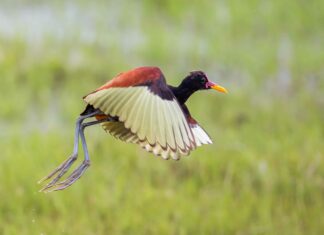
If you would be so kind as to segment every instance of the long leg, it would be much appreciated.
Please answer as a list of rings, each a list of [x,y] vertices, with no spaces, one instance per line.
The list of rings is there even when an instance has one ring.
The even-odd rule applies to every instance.
[[[75,133],[74,140],[74,146],[72,155],[61,164],[48,175],[41,179],[38,183],[41,183],[46,180],[50,179],[57,174],[58,174],[55,178],[42,189],[40,190],[42,191],[46,190],[48,188],[52,187],[68,170],[76,159],[77,159],[78,153],[79,138],[80,132],[82,125],[82,123],[85,119],[90,118],[101,112],[98,110],[95,111],[89,114],[80,116],[77,120],[76,123]]]
[[[112,121],[111,119],[103,119],[101,120],[94,121],[86,123],[85,123],[81,125],[79,133],[84,153],[84,161],[64,180],[58,183],[55,183],[62,177],[57,177],[54,179],[59,178],[52,184],[48,185],[41,190],[43,191],[49,192],[52,191],[63,190],[71,185],[78,179],[82,176],[85,171],[90,165],[90,160],[88,151],[86,141],[84,134],[84,129],[89,126],[95,125],[103,122]],[[63,174],[66,172],[65,170]]]

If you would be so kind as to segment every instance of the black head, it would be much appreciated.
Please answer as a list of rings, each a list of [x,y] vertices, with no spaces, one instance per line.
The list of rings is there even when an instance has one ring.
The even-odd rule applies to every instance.
[[[184,86],[193,91],[203,90],[212,89],[225,93],[227,93],[227,91],[225,88],[210,81],[208,79],[205,73],[201,71],[193,71],[182,81],[181,85]]]
[[[208,79],[205,73],[201,71],[193,71],[183,80],[182,85],[186,86],[188,88],[193,91],[203,90],[210,89],[214,89],[221,92],[227,93],[227,90],[224,88],[208,80]]]
[[[208,79],[205,73],[201,71],[192,71],[188,76],[184,78],[184,79],[178,87],[170,87],[174,95],[175,95],[179,102],[181,104],[185,103],[188,98],[195,92],[199,90],[215,89],[221,92],[227,93],[226,89],[208,80]]]
[[[207,83],[209,82],[207,77],[205,73],[201,71],[193,71],[183,80],[182,85],[184,85],[188,88],[194,91],[208,89]]]

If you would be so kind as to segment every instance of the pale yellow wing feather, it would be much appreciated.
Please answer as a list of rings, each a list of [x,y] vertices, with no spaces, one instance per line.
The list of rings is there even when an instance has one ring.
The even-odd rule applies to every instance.
[[[128,105],[123,108],[121,112],[121,116],[119,116],[119,120],[123,122],[124,122],[126,128],[131,128],[131,124],[132,118],[129,117],[134,117],[136,113],[138,110],[138,106],[141,105],[141,101],[140,97],[142,94],[141,90],[139,89],[135,89],[133,93],[134,93],[134,96],[131,97],[128,102]]]
[[[121,112],[121,115],[119,116],[119,120],[125,122],[125,126],[128,128],[131,126],[127,125],[129,126],[126,126],[126,120],[127,116],[131,116],[133,115],[132,112],[135,112],[136,108],[136,104],[134,103],[134,99],[138,101],[138,97],[141,93],[141,91],[142,90],[138,89],[133,92],[129,92],[133,94],[129,97],[129,98],[127,102]]]
[[[148,142],[152,145],[154,145],[156,142],[155,138],[156,134],[154,122],[155,121],[155,117],[159,115],[156,114],[158,114],[156,108],[157,108],[154,104],[156,99],[155,98],[153,99],[149,99],[148,103],[147,104],[147,111],[148,111],[147,115],[148,115],[146,123],[143,125],[146,125],[146,138]]]
[[[150,116],[152,111],[154,112],[154,110],[150,110],[150,104],[151,98],[150,98],[148,93],[145,93],[145,97],[143,94],[143,98],[144,96],[142,103],[139,107],[138,112],[136,116],[137,116],[139,123],[138,122],[139,127],[137,132],[139,138],[142,140],[149,137],[149,133],[148,120],[150,120]],[[134,126],[136,122],[134,122]]]
[[[158,123],[166,123],[165,115],[164,114],[162,110],[159,110],[159,114],[161,115],[157,115],[157,121],[156,125],[158,130],[157,133],[157,137],[156,137],[160,145],[164,148],[166,148],[166,137],[165,139],[166,133],[166,128]],[[160,101],[159,99],[155,99],[155,105],[159,107],[160,107]]]

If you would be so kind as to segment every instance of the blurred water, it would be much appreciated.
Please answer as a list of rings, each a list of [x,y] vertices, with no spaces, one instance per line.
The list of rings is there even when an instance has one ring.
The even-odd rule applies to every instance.
[[[56,41],[62,41],[71,38],[82,43],[104,42],[115,37],[110,33],[113,29],[115,35],[120,36],[118,28],[118,22],[121,18],[119,8],[123,7],[123,4],[115,4],[111,3],[101,7],[94,4],[88,6],[77,5],[73,3],[66,3],[59,5],[47,2],[46,4],[28,5],[0,5],[0,35],[5,38],[15,38],[18,36],[31,44],[39,44],[48,39]],[[124,47],[128,47],[141,42],[141,37],[140,28],[136,26],[136,19],[129,23],[129,27],[126,27],[126,32],[130,37],[127,38],[127,44],[123,43]],[[108,30],[98,35],[98,31],[97,27],[102,27]],[[141,4],[137,4],[137,15],[141,16],[140,12]],[[126,33],[124,31],[120,33]]]
[[[78,9],[73,5],[69,4],[63,8],[54,8],[47,5],[15,6],[1,6],[0,11],[0,31],[1,35],[10,38],[14,38],[18,34],[29,42],[32,43],[39,43],[46,35],[60,40],[65,35],[73,32],[76,24]],[[84,35],[88,35],[88,40],[91,40],[90,36],[89,27],[83,27]],[[83,17],[79,20],[83,21]]]

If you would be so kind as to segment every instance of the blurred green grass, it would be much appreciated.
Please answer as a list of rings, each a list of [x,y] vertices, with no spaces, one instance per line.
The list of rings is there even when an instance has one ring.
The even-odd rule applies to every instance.
[[[0,129],[1,147],[0,168],[0,234],[321,234],[324,230],[321,220],[324,207],[324,144],[324,77],[323,63],[324,59],[322,22],[324,17],[322,1],[190,1],[139,1],[60,3],[41,3],[37,1],[1,2],[0,19]],[[144,152],[136,146],[124,144],[107,135],[99,127],[86,130],[92,165],[81,180],[66,191],[48,194],[38,193],[37,180],[48,173],[71,153],[75,120],[84,107],[81,97],[99,86],[118,73],[140,65],[157,65],[163,70],[169,82],[175,86],[190,70],[202,69],[215,81],[225,86],[230,92],[227,96],[209,92],[200,92],[190,99],[189,104],[192,114],[208,132],[214,141],[213,145],[199,148],[188,157],[178,162],[162,160]]]

